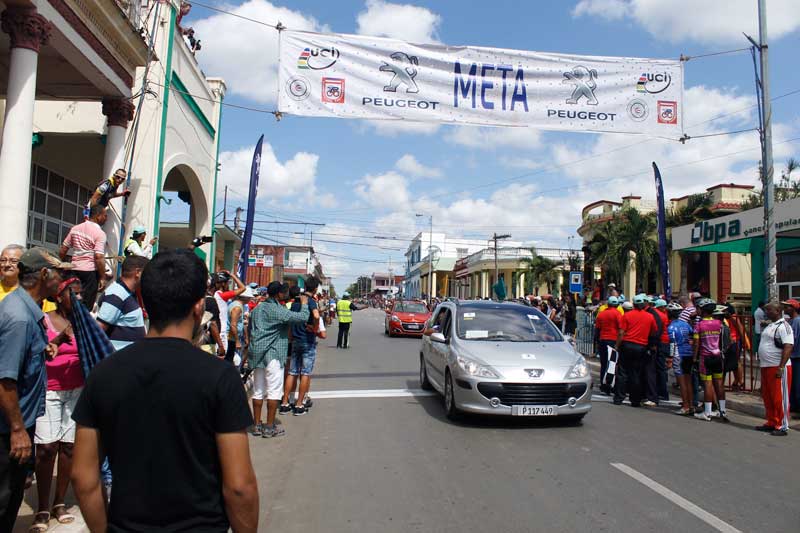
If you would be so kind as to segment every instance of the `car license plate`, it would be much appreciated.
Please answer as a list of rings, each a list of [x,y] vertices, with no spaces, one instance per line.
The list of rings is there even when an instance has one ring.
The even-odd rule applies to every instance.
[[[512,416],[554,416],[557,411],[557,406],[551,405],[538,406],[536,405],[512,405]]]
[[[406,327],[407,329],[416,330],[420,329],[420,325],[416,324],[408,324]]]

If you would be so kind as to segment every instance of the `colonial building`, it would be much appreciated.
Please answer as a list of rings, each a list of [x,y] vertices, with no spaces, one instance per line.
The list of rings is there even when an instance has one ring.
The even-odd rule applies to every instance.
[[[449,293],[449,286],[453,280],[453,271],[456,261],[461,258],[485,248],[487,244],[487,240],[451,238],[444,233],[428,232],[420,232],[412,240],[405,254],[406,263],[403,287],[403,295],[407,298],[419,298],[428,294],[431,282],[433,287],[431,294],[441,296]],[[431,269],[433,272],[433,279],[429,279]]]
[[[747,254],[688,249],[682,252],[674,251],[670,253],[670,270],[673,293],[677,293],[683,283],[689,291],[696,290],[724,302],[729,296],[749,299],[751,288],[751,260]],[[653,213],[656,209],[655,201],[643,200],[641,196],[625,196],[620,201],[600,200],[587,205],[582,209],[582,223],[577,232],[583,239],[584,250],[595,236],[597,229],[614,218],[619,212],[629,208],[635,209],[642,213]],[[742,204],[753,195],[753,185],[721,184],[706,189],[708,211],[713,215],[725,215],[741,211]],[[646,279],[638,279],[632,256],[622,280],[604,280],[617,282],[624,294],[631,295],[640,290],[655,293],[664,291],[659,277],[655,271]],[[671,199],[666,209],[674,213],[687,206],[691,195]],[[674,229],[668,227],[668,237]],[[649,237],[655,239],[655,234]]]
[[[279,281],[292,285],[304,286],[305,276],[314,275],[321,280],[321,290],[330,290],[330,280],[324,274],[322,265],[312,246],[279,246],[255,244],[250,247],[246,283],[255,282],[264,287],[273,281]]]
[[[0,185],[6,193],[0,196],[0,245],[16,243],[57,248],[70,228],[83,220],[83,208],[96,185],[119,168],[130,169],[128,186],[133,193],[125,204],[121,198],[112,201],[106,232],[109,238],[106,254],[112,267],[121,250],[121,244],[134,226],[143,225],[150,237],[159,236],[158,248],[186,247],[194,236],[215,235],[215,241],[197,250],[211,268],[224,263],[223,250],[238,243],[235,233],[214,228],[218,146],[225,86],[224,80],[204,76],[176,21],[181,1],[50,0],[4,1],[0,53],[9,58],[8,68],[0,69],[0,87],[4,88]],[[170,201],[184,203],[186,215],[181,221],[164,216],[175,210]]]

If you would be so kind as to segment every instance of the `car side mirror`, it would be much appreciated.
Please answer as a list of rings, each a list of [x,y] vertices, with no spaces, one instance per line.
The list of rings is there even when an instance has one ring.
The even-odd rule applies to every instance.
[[[442,343],[446,343],[447,341],[445,337],[442,333],[438,332],[433,332],[430,336],[432,342]]]

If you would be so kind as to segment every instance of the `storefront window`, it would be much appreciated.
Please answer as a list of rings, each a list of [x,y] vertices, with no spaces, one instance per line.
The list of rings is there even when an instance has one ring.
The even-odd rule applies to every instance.
[[[785,300],[791,298],[800,298],[800,250],[795,250],[784,252],[777,254],[777,278],[779,294],[779,300]]]

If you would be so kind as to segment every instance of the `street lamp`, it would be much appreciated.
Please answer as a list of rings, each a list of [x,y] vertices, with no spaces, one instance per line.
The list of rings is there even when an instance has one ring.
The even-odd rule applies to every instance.
[[[429,273],[428,304],[431,305],[432,303],[432,288],[433,282],[432,257],[433,253],[432,234],[432,227],[433,221],[432,214],[429,217],[429,245],[428,250],[429,254]],[[416,214],[415,217],[424,217],[424,214]]]

